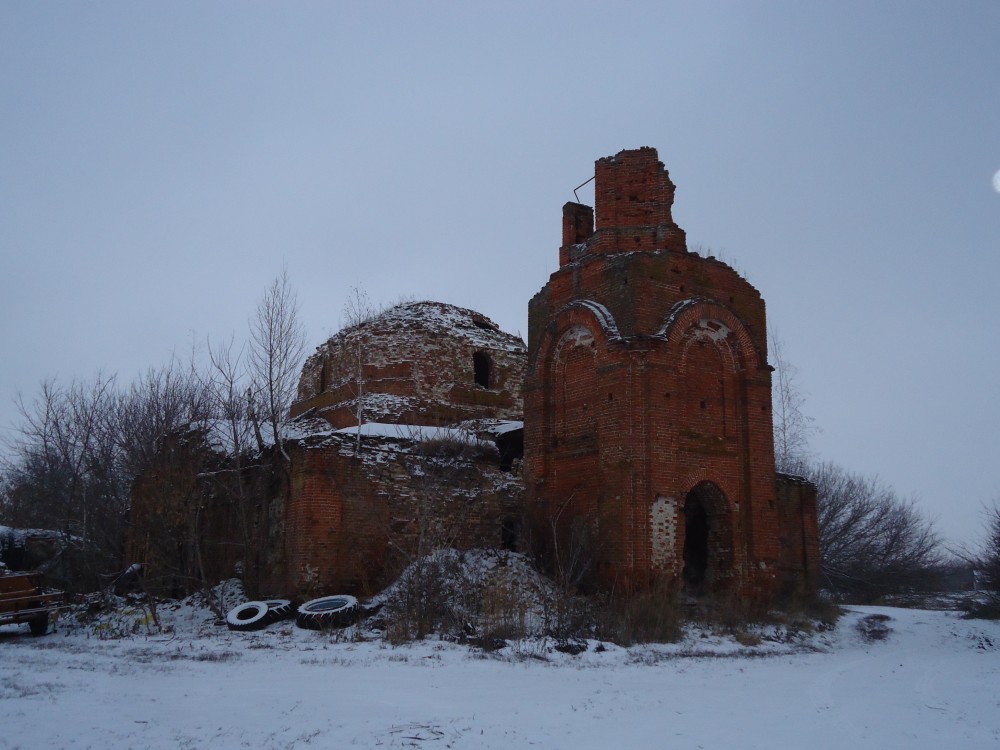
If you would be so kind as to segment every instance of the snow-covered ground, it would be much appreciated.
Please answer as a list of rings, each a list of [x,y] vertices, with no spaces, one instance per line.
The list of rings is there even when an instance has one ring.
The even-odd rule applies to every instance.
[[[464,646],[432,641],[394,648],[380,641],[338,642],[330,636],[281,623],[259,633],[233,633],[185,610],[162,613],[173,620],[174,634],[101,640],[90,627],[65,628],[42,638],[30,638],[25,625],[0,627],[0,748],[332,748],[355,747],[640,749],[645,748],[810,748],[997,749],[1000,745],[1000,622],[965,621],[952,612],[852,607],[833,631],[783,642],[768,630],[759,644],[747,648],[725,638],[693,631],[681,644],[624,649],[608,646],[575,656],[551,651],[545,641],[527,641],[488,656]],[[867,640],[857,626],[873,615],[886,615],[889,631],[883,640]]]

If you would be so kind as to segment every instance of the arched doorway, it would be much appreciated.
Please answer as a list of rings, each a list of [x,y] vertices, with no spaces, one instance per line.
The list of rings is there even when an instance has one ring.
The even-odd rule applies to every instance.
[[[683,577],[684,590],[690,595],[699,596],[719,588],[719,584],[732,570],[732,536],[726,496],[718,486],[711,482],[705,481],[695,486],[686,496],[683,510],[684,514]]]

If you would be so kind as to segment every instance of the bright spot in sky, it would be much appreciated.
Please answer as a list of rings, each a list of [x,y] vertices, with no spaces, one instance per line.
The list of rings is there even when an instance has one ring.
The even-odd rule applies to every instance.
[[[996,191],[1000,194],[1000,169],[993,175],[993,186]]]

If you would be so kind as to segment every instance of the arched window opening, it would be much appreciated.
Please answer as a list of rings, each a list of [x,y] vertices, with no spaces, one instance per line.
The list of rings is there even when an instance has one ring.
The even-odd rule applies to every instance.
[[[323,392],[327,389],[329,377],[328,368],[328,362],[324,359],[321,366],[319,382],[319,393]]]
[[[492,367],[490,358],[488,354],[484,352],[475,352],[473,355],[474,377],[474,382],[478,385],[489,390],[491,383],[491,371]]]

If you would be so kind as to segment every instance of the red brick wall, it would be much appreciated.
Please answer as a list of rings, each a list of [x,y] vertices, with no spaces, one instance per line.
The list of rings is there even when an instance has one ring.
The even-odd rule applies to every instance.
[[[777,504],[780,521],[779,541],[781,550],[779,588],[779,593],[786,596],[793,596],[813,591],[817,588],[820,564],[817,516],[817,490],[815,485],[801,477],[784,474],[777,474]]]
[[[360,452],[356,452],[353,436],[337,435],[313,445],[302,443],[292,449],[292,488],[287,504],[287,592],[301,597],[337,593],[371,594],[387,584],[414,556],[440,548],[500,547],[503,522],[509,518],[520,524],[523,508],[523,486],[519,478],[497,468],[498,458],[491,449],[459,449],[460,455],[454,455],[455,445],[437,449],[414,442],[365,437]]]
[[[607,585],[640,585],[659,575],[679,577],[684,567],[684,499],[703,481],[722,491],[711,521],[712,587],[768,597],[775,590],[781,553],[779,542],[785,524],[804,525],[777,510],[771,415],[771,373],[767,361],[765,306],[758,291],[726,264],[685,251],[683,232],[673,224],[670,209],[675,189],[653,149],[644,148],[599,160],[596,166],[596,229],[591,237],[560,250],[562,265],[529,304],[529,357],[525,388],[525,474],[529,505],[538,538],[551,537],[552,520],[565,536],[572,525],[586,524],[601,580]],[[564,236],[576,241],[586,234],[564,211]]]

